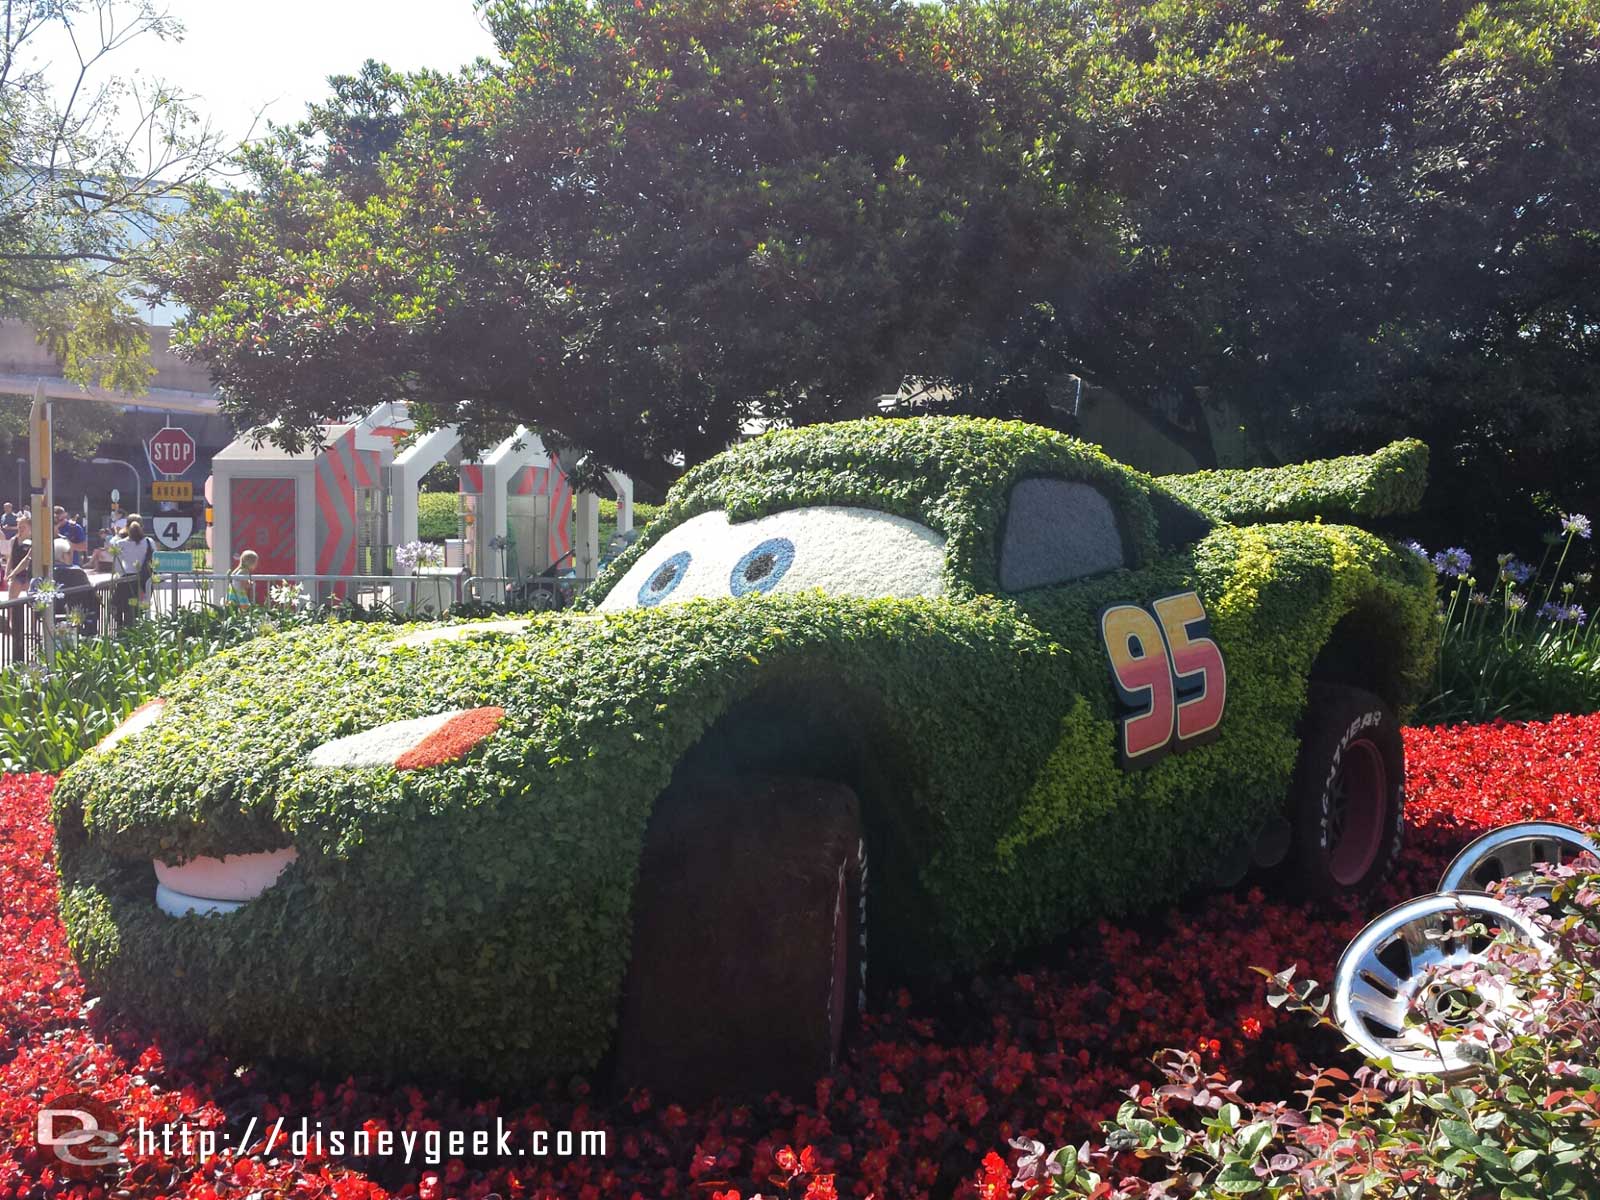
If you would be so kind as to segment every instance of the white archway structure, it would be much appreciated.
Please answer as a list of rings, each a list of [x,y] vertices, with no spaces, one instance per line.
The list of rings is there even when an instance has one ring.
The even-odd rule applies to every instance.
[[[506,526],[509,490],[520,473],[527,467],[546,468],[558,464],[535,434],[522,427],[476,462],[463,462],[462,467],[475,466],[482,469],[482,485],[473,532],[475,563],[493,563],[496,555],[487,544],[490,537]],[[389,472],[391,544],[402,545],[418,539],[418,488],[425,474],[461,446],[458,428],[452,425],[426,433],[395,458]],[[581,491],[575,495],[575,525],[573,533],[573,564],[580,578],[593,579],[601,552],[598,542],[598,496]],[[634,487],[630,476],[610,470],[605,474],[617,497],[619,532],[633,529],[634,522]],[[410,423],[402,404],[383,406],[368,418],[373,425]],[[396,575],[405,573],[397,566]]]
[[[416,540],[418,533],[418,494],[421,481],[426,474],[461,444],[457,426],[452,425],[431,431],[419,438],[396,457],[390,469],[390,533],[392,545],[399,546]],[[403,573],[396,567],[396,574]]]

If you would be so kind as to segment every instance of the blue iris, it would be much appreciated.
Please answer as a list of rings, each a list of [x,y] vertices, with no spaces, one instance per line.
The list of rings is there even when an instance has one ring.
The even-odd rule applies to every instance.
[[[745,554],[734,567],[730,579],[730,590],[735,597],[755,592],[767,593],[781,580],[794,561],[795,547],[790,539],[778,537],[765,540]]]
[[[686,574],[691,561],[691,555],[686,551],[681,551],[665,560],[646,580],[639,590],[638,599],[641,606],[653,606],[660,603],[675,590]]]

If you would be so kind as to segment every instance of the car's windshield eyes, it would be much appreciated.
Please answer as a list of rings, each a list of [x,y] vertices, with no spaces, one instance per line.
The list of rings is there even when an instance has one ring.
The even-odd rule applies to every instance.
[[[722,511],[700,514],[669,531],[618,580],[598,607],[603,611],[681,602],[692,598],[723,598],[819,589],[830,594],[868,597],[940,595],[942,591],[946,539],[914,521],[867,508],[821,506],[790,510],[735,524]]]
[[[1013,592],[1072,581],[1128,565],[1122,538],[1112,503],[1097,487],[1081,482],[1040,477],[1020,480],[1012,489],[1000,548],[999,581],[1002,591]]]

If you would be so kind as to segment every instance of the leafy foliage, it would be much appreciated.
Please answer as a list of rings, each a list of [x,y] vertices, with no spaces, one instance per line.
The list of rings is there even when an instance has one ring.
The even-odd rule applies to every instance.
[[[112,731],[121,719],[195,663],[258,635],[321,620],[398,621],[401,614],[378,607],[363,608],[335,603],[318,608],[188,608],[131,623],[113,636],[82,640],[60,648],[52,670],[27,663],[0,673],[0,771],[60,772]]]
[[[1596,598],[1593,570],[1578,570],[1588,534],[1587,518],[1569,516],[1565,532],[1547,534],[1546,551],[1540,563],[1523,562],[1510,553],[1499,555],[1495,567],[1481,566],[1482,586],[1465,549],[1453,548],[1434,555],[1434,565],[1447,582],[1453,578],[1443,615],[1438,677],[1419,710],[1419,719],[1433,721],[1543,718],[1556,714],[1600,711],[1600,630],[1590,615]]]
[[[803,504],[860,503],[915,517],[949,538],[946,597],[862,600],[810,593],[530,618],[526,628],[408,646],[389,628],[315,628],[261,640],[209,659],[173,684],[159,722],[105,754],[89,754],[62,778],[56,797],[68,926],[86,974],[123,1003],[264,1051],[311,1055],[354,1066],[406,1065],[494,1079],[593,1066],[607,1045],[628,953],[630,893],[650,811],[675,775],[710,757],[721,769],[836,770],[856,785],[883,853],[874,853],[874,925],[889,973],[931,971],[994,960],[1093,916],[1150,905],[1190,887],[1282,804],[1298,748],[1294,730],[1312,663],[1339,622],[1358,609],[1386,651],[1371,682],[1403,705],[1429,669],[1432,574],[1409,554],[1355,528],[1293,524],[1217,529],[1191,548],[1160,545],[1153,482],[1082,443],[1019,423],[931,420],[859,422],[767,435],[691,471],[601,589],[674,523],[716,507],[741,517]],[[1113,716],[1095,615],[1108,602],[1166,594],[1195,587],[1229,656],[1229,711],[1219,740],[1136,773],[1115,770]],[[995,533],[1012,485],[1037,473],[1097,482],[1121,511],[1134,566],[1075,584],[995,596]],[[489,704],[506,711],[503,729],[463,763],[427,771],[314,769],[304,757],[316,745],[387,722]],[[169,921],[149,905],[150,858],[252,852],[293,842],[302,853],[277,886],[225,920]],[[761,759],[766,739],[741,735],[773,710],[793,758]],[[185,987],[175,990],[151,962],[184,963]]]
[[[222,1182],[284,1196],[330,1188],[343,1200],[483,1195],[591,1195],[603,1200],[702,1193],[802,1197],[770,1179],[799,1165],[818,1174],[810,1200],[870,1194],[919,1200],[972,1195],[967,1183],[982,1149],[994,1146],[998,1197],[1008,1192],[1007,1140],[1025,1135],[1055,1146],[1101,1140],[1100,1127],[1140,1083],[1160,1082],[1151,1057],[1173,1044],[1197,1050],[1206,1069],[1247,1081],[1251,1096],[1292,1099],[1304,1063],[1334,1063],[1342,1040],[1269,1004],[1244,963],[1299,964],[1301,977],[1331,978],[1339,950],[1372,913],[1433,886],[1450,858],[1474,835],[1512,820],[1553,819],[1590,827],[1600,818],[1600,716],[1540,722],[1406,730],[1408,840],[1398,873],[1363,911],[1291,902],[1253,888],[1218,893],[1134,919],[1106,920],[1078,929],[1019,968],[892,991],[875,1004],[837,1069],[805,1092],[684,1106],[665,1093],[611,1093],[595,1079],[526,1079],[496,1096],[479,1087],[451,1088],[411,1071],[387,1078],[292,1068],[210,1042],[166,1036],[134,1012],[88,1001],[94,996],[73,963],[59,911],[48,776],[0,776],[0,1028],[17,1051],[0,1065],[0,1097],[12,1119],[0,1141],[0,1185],[46,1200],[71,1200],[75,1184],[34,1146],[37,1099],[79,1088],[86,1061],[95,1071],[94,1094],[132,1123],[156,1127],[184,1120],[221,1133],[268,1106],[330,1129],[472,1130],[504,1120],[518,1148],[533,1130],[605,1129],[610,1137],[607,1157],[468,1156],[431,1167],[390,1158],[285,1154],[258,1124],[255,1145],[235,1147]],[[217,1187],[218,1160],[127,1138],[121,1186],[136,1191],[156,1178],[169,1196]]]
[[[256,189],[200,204],[165,284],[193,311],[181,337],[224,383],[224,402],[238,423],[267,424],[287,443],[379,398],[408,397],[482,442],[518,421],[592,454],[563,456],[580,471],[602,463],[663,482],[674,454],[699,462],[734,439],[748,420],[805,423],[858,414],[910,373],[934,374],[1030,333],[1028,295],[1042,275],[1063,287],[1076,275],[1081,226],[1099,221],[1096,205],[1034,149],[1036,131],[1009,127],[982,92],[957,77],[934,10],[876,0],[635,3],[631,0],[496,1],[485,6],[505,60],[452,77],[396,77],[369,66],[305,124],[246,155]]]
[[[459,508],[460,502],[458,494],[454,492],[421,492],[418,496],[418,537],[423,541],[438,542],[461,536]]]
[[[254,634],[254,627],[236,615],[221,612],[205,617],[186,612],[177,620],[167,618],[134,622],[114,638],[87,640],[59,649],[55,668],[47,673],[29,664],[0,672],[0,770],[59,772],[108,733],[119,720],[196,661]]]
[[[1393,444],[1375,453],[1276,468],[1205,471],[1165,477],[1160,481],[1165,488],[1217,519],[1243,524],[1272,520],[1351,517],[1368,518],[1415,511],[1427,486],[1428,449],[1421,441],[1411,440]]]
[[[4,0],[3,36],[0,40],[0,316],[26,320],[55,355],[69,381],[142,393],[151,374],[147,330],[133,301],[161,244],[163,231],[191,185],[219,165],[224,155],[220,138],[198,120],[183,96],[156,80],[105,75],[107,61],[140,38],[179,40],[183,26],[151,0]],[[67,72],[47,79],[51,51]]]
[[[1099,1145],[1064,1148],[1047,1157],[1043,1145],[1031,1143],[1015,1186],[1030,1200],[1087,1197],[1121,1200],[1256,1195],[1268,1200],[1342,1194],[1470,1200],[1484,1195],[1581,1200],[1593,1196],[1600,1145],[1600,1033],[1594,1007],[1600,995],[1600,877],[1565,868],[1541,881],[1550,888],[1550,906],[1538,921],[1552,951],[1545,959],[1503,935],[1481,967],[1453,972],[1459,1004],[1470,1010],[1491,987],[1531,999],[1537,1010],[1525,1020],[1504,1016],[1482,1032],[1482,1068],[1465,1080],[1402,1076],[1375,1062],[1351,1075],[1338,1067],[1307,1071],[1298,1102],[1252,1102],[1224,1071],[1207,1071],[1192,1050],[1168,1051],[1161,1059],[1163,1086],[1136,1088]],[[1290,969],[1270,977],[1268,1001],[1327,1025],[1328,996]],[[1438,1039],[1471,1035],[1440,1022],[1431,1028]]]
[[[206,203],[166,281],[195,312],[186,340],[223,378],[239,420],[285,416],[284,438],[382,397],[408,396],[485,438],[520,420],[566,445],[583,472],[602,462],[660,482],[670,455],[700,461],[750,421],[803,423],[852,414],[895,392],[897,413],[1001,414],[1071,428],[1076,374],[1102,402],[1130,406],[1204,465],[1324,457],[1420,435],[1436,450],[1422,532],[1439,537],[1459,510],[1483,511],[1504,538],[1524,533],[1541,494],[1581,508],[1597,496],[1588,463],[1600,449],[1595,143],[1600,140],[1600,7],[1592,0],[1470,4],[1463,0],[1289,0],[1237,9],[1200,0],[971,0],[899,7],[872,0],[742,0],[739,4],[489,3],[504,60],[451,77],[401,77],[376,66],[343,81],[302,129],[252,152],[256,191]]]
[[[1595,234],[1600,165],[1588,150],[1600,136],[1600,6],[1590,0],[1474,4],[1461,0],[1304,0],[1237,7],[1196,0],[1070,4],[1043,1],[962,6],[956,19],[975,41],[995,21],[1019,40],[1044,43],[1039,76],[1074,175],[1115,195],[1122,233],[1119,269],[1097,276],[1075,306],[1057,305],[1082,371],[1210,465],[1227,429],[1241,425],[1251,455],[1282,461],[1369,448],[1376,439],[1422,436],[1436,451],[1426,534],[1442,538],[1462,511],[1481,513],[1501,537],[1525,535],[1540,493],[1583,508],[1597,495],[1588,463],[1600,447],[1600,241]],[[1016,111],[1029,120],[1041,102],[1025,94]]]

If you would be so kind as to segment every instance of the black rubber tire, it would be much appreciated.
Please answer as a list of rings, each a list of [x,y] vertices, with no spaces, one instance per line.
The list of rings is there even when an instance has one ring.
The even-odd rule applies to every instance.
[[[816,1080],[832,1071],[863,1001],[865,984],[867,863],[858,800],[849,787],[801,778],[743,777],[694,783],[663,796],[651,821],[634,900],[633,950],[620,1015],[616,1060],[618,1082],[682,1099],[761,1094],[776,1089],[809,1098]]]
[[[1307,897],[1364,896],[1387,876],[1399,855],[1404,833],[1404,753],[1400,725],[1394,713],[1380,697],[1352,686],[1311,683],[1307,708],[1301,723],[1301,748],[1290,791],[1288,816],[1293,829],[1293,846],[1284,866],[1290,890]]]

